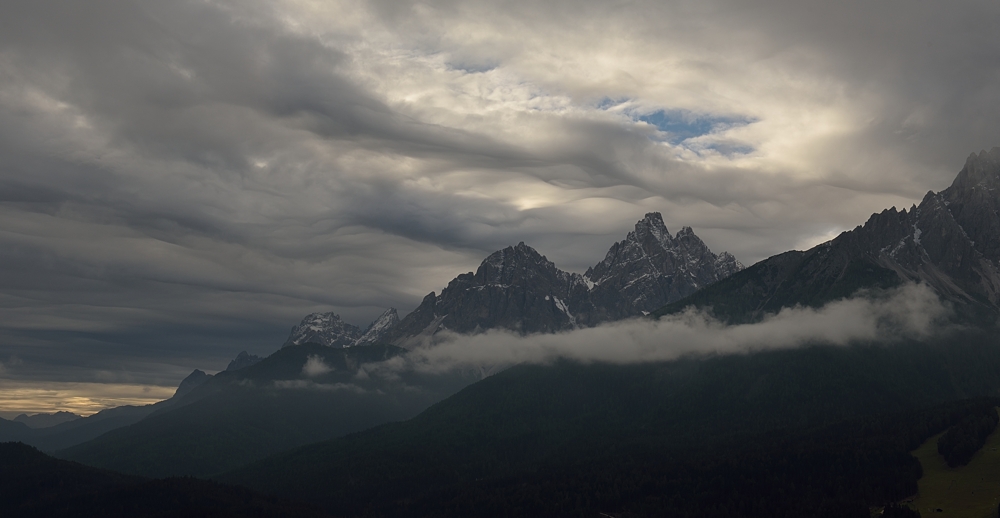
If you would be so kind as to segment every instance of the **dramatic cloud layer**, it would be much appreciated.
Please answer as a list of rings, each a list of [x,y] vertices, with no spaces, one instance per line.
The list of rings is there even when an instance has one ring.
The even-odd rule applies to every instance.
[[[493,331],[472,336],[452,334],[437,334],[433,341],[416,348],[407,355],[382,364],[366,367],[369,373],[385,370],[412,369],[429,372],[442,372],[457,368],[501,367],[521,363],[548,363],[560,358],[584,362],[633,363],[673,360],[681,357],[732,354],[815,345],[845,345],[877,342],[886,344],[909,338],[926,338],[945,330],[944,323],[951,311],[941,303],[934,292],[924,285],[909,284],[876,296],[868,294],[833,302],[821,308],[787,308],[759,323],[727,326],[703,312],[692,311],[658,320],[638,319],[556,334],[541,334],[524,337],[505,331]]]
[[[1000,144],[1000,38],[1000,4],[988,0],[960,2],[732,0],[601,2],[406,2],[334,0],[94,0],[82,3],[11,0],[0,5],[0,356],[6,379],[172,385],[193,368],[220,369],[243,348],[262,355],[279,347],[289,327],[308,312],[333,310],[362,327],[390,305],[406,314],[426,295],[498,248],[524,240],[565,269],[581,271],[598,260],[646,211],[659,210],[672,231],[689,224],[715,251],[729,250],[746,264],[788,249],[810,247],[864,221],[872,211],[914,203],[928,190],[946,188],[969,153]]]

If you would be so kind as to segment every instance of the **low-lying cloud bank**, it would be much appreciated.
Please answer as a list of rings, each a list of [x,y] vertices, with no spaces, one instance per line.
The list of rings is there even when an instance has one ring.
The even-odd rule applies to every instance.
[[[941,330],[951,311],[928,286],[920,284],[909,284],[887,291],[862,293],[852,298],[836,301],[819,308],[789,307],[755,324],[725,325],[705,311],[692,310],[657,320],[637,319],[563,333],[522,336],[506,331],[492,331],[475,335],[438,333],[432,341],[414,349],[405,357],[391,359],[384,367],[392,369],[409,368],[425,372],[441,372],[458,368],[478,368],[485,365],[502,366],[520,363],[547,363],[560,359],[621,364],[672,360],[687,356],[745,353],[818,344],[843,346],[861,342],[892,342],[913,338],[926,338]]]

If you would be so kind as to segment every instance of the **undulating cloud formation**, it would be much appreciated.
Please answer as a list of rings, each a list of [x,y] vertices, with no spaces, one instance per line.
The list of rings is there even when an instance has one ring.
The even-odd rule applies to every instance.
[[[0,6],[0,358],[6,379],[175,386],[192,368],[219,370],[242,349],[264,355],[279,347],[292,324],[313,311],[333,311],[362,327],[391,305],[406,314],[425,296],[499,248],[524,240],[566,270],[581,271],[593,264],[648,211],[660,211],[672,231],[689,224],[715,251],[728,250],[746,264],[789,249],[806,248],[862,223],[872,211],[915,203],[927,190],[947,187],[969,153],[1000,144],[1000,37],[1000,4],[992,0],[958,2],[735,0],[601,2],[310,0],[95,0],[84,2],[7,1]]]
[[[908,284],[883,293],[860,293],[855,297],[832,302],[820,308],[793,307],[765,317],[759,324],[724,325],[707,313],[693,310],[655,320],[635,319],[561,333],[524,336],[497,330],[471,336],[441,333],[406,355],[381,364],[365,366],[368,373],[409,369],[427,372],[438,372],[466,368],[498,368],[523,363],[547,363],[561,359],[585,362],[604,362],[621,364],[672,360],[684,357],[700,357],[723,354],[737,354],[814,345],[842,346],[866,343],[890,344],[901,340],[926,338],[947,331],[946,321],[951,312],[930,288],[921,284]]]

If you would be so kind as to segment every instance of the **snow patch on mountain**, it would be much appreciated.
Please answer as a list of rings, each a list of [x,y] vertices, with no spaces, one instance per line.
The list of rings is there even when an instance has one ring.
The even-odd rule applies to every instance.
[[[339,315],[331,312],[327,313],[314,313],[307,316],[297,325],[293,327],[283,347],[298,345],[305,343],[315,343],[331,347],[343,348],[374,343],[383,341],[388,334],[400,321],[396,308],[389,308],[363,331],[358,327],[344,322]]]

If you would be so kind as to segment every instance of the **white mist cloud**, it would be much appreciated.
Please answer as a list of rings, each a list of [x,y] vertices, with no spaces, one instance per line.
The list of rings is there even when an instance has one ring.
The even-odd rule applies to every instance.
[[[333,370],[330,366],[326,364],[323,358],[317,355],[310,355],[303,367],[302,374],[308,377],[314,377],[328,373]]]
[[[671,360],[687,356],[746,353],[765,350],[793,348],[813,344],[844,345],[869,341],[892,342],[907,338],[926,338],[940,328],[950,311],[926,285],[908,284],[882,293],[864,293],[853,298],[836,301],[819,308],[787,308],[755,324],[725,325],[705,312],[692,310],[657,320],[632,320],[556,334],[541,334],[524,337],[505,331],[492,331],[476,335],[439,333],[433,341],[413,350],[407,356],[389,362],[388,368],[406,367],[429,372],[438,372],[456,368],[472,368],[484,365],[510,365],[520,363],[547,363],[558,359],[621,364]]]

